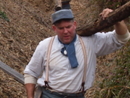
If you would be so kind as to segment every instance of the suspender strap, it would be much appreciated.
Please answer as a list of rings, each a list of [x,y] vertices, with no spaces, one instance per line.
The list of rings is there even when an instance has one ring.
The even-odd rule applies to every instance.
[[[49,77],[49,63],[50,55],[52,47],[52,46],[55,36],[53,36],[50,41],[48,46],[47,55],[47,60],[46,71],[46,75],[44,83],[45,81],[45,87],[52,88],[48,85]]]
[[[85,46],[83,41],[81,37],[79,35],[79,38],[81,45],[84,57],[84,70],[83,74],[82,85],[81,83],[82,88],[81,89],[83,93],[85,91],[84,88],[86,78],[87,68],[87,54]]]
[[[84,43],[81,37],[79,35],[79,38],[81,45],[84,57],[84,66],[83,77],[81,87],[82,85],[81,91],[84,92],[84,87],[86,78],[87,66],[87,55]],[[50,55],[52,47],[53,42],[55,37],[52,37],[49,43],[47,53],[47,60],[46,73],[46,77],[44,83],[45,81],[45,87],[52,88],[48,85],[49,77],[49,63]]]

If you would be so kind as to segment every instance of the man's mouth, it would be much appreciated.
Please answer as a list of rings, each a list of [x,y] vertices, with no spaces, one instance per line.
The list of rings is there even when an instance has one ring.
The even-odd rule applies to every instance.
[[[68,39],[70,37],[68,36],[64,36],[65,39]]]

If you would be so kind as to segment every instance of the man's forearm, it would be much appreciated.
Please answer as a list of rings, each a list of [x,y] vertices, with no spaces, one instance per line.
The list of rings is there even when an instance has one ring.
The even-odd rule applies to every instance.
[[[35,85],[36,84],[29,83],[27,84],[25,84],[25,86],[27,94],[27,98],[34,98]]]
[[[27,98],[34,98],[34,95],[35,87],[37,79],[34,77],[28,74],[24,74],[24,81],[27,94]]]
[[[126,34],[128,29],[127,28],[126,23],[125,25],[124,21],[120,21],[122,22],[119,22],[114,25],[116,32],[118,35],[122,35]]]

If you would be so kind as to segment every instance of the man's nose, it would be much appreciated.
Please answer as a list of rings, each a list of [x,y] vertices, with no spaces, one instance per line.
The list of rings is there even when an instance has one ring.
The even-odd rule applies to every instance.
[[[64,28],[64,33],[68,33],[68,29],[66,28]]]

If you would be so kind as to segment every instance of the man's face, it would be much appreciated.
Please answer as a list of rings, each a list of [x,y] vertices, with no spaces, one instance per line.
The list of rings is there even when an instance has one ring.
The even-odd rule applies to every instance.
[[[60,41],[65,44],[70,44],[68,43],[72,42],[73,38],[74,40],[75,35],[76,31],[75,33],[76,27],[77,25],[75,21],[70,21],[62,20],[61,22],[56,24],[57,25],[53,25],[53,29],[56,33],[57,34]]]

